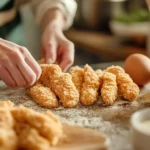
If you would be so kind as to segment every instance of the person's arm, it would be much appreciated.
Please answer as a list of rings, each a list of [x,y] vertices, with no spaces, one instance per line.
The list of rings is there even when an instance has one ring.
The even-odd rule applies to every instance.
[[[37,18],[37,22],[41,28],[42,33],[41,42],[41,50],[45,59],[47,63],[52,63],[57,62],[63,70],[65,70],[70,66],[71,66],[74,60],[74,46],[72,42],[67,39],[66,38],[63,33],[63,30],[67,29],[71,26],[73,19],[75,15],[76,8],[76,4],[74,0],[45,0],[41,1],[37,0],[32,0],[34,11]]]
[[[76,4],[75,0],[31,0],[32,8],[34,14],[36,19],[37,24],[39,24],[40,25],[45,15],[48,11],[49,10],[55,8],[59,9],[64,17],[65,19],[65,23],[63,27],[63,30],[66,30],[67,29],[72,25],[74,17],[75,17],[77,6],[77,2]]]

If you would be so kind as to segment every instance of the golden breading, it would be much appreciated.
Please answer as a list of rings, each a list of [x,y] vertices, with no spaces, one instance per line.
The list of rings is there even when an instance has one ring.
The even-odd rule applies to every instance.
[[[79,93],[72,81],[71,75],[67,73],[62,73],[62,72],[61,68],[58,65],[52,64],[48,65],[46,65],[47,71],[47,72],[49,75],[51,87],[55,94],[58,96],[64,107],[73,107],[78,104],[79,98]]]
[[[86,105],[90,105],[94,103],[97,100],[98,96],[99,83],[99,79],[96,73],[89,65],[85,65],[84,68],[84,82],[81,90],[81,94],[80,99],[82,104]]]
[[[63,105],[65,107],[72,107],[76,106],[79,101],[79,93],[72,81],[71,79],[71,75],[67,73],[61,73],[61,75],[60,76],[51,78],[51,85],[53,90],[60,99],[60,101]]]
[[[95,71],[98,77],[101,77],[103,75],[103,71],[100,69],[98,69]]]
[[[7,109],[3,108],[5,109],[0,109],[0,129],[1,127],[4,128],[9,129],[13,128],[14,124],[13,116],[12,118],[10,111],[9,113],[9,109]]]
[[[73,67],[71,67],[69,73],[70,71],[71,77],[72,75],[72,80],[74,84],[79,92],[80,94],[82,86],[82,85],[84,81],[84,70],[81,68],[77,66]]]
[[[3,128],[0,127],[0,150],[17,150],[18,144],[18,139],[14,130],[13,129],[9,129]]]
[[[117,99],[118,93],[118,89],[116,81],[116,76],[114,74],[107,72],[105,72],[102,77],[103,82],[102,86],[101,91],[102,100],[107,104],[109,105],[113,104],[116,99]]]
[[[112,73],[116,75],[119,73],[125,73],[124,69],[122,67],[118,66],[111,66],[107,68],[106,71]]]
[[[134,83],[128,74],[123,73],[119,73],[118,76],[118,84],[119,90],[122,95],[126,100],[133,101],[139,94],[140,90],[138,86]]]
[[[133,81],[128,74],[124,73],[118,73],[117,76],[117,84],[120,85],[125,83],[130,84],[128,83],[133,83]]]
[[[39,83],[35,84],[32,88],[31,86],[28,90],[28,92],[35,102],[39,104],[41,106],[48,108],[54,108],[58,107],[58,101],[56,96],[53,91],[49,88],[48,87],[44,87],[42,84]]]
[[[14,104],[9,100],[5,101],[7,100],[3,101],[0,101],[0,110],[1,108],[4,109],[9,109],[13,108]]]
[[[30,109],[23,107],[18,107],[20,108],[15,108],[11,110],[11,112],[16,122],[20,123],[24,123],[29,124],[29,125],[37,130],[38,130],[39,134],[44,137],[49,141],[51,145],[56,145],[61,137],[62,137],[62,126],[60,122],[58,121],[54,121],[54,117],[53,115],[51,119],[51,117],[38,112],[36,112]]]
[[[2,107],[3,104],[4,108],[0,108],[0,150],[17,150],[17,138],[16,134],[13,129],[14,125],[14,121],[12,116],[8,108],[6,108],[10,106],[10,102],[0,102]]]
[[[45,86],[51,88],[50,83],[49,74],[47,72],[47,67],[46,66],[48,65],[40,65],[42,70],[42,73],[40,78],[39,81],[41,83]]]
[[[23,123],[16,123],[15,128],[19,141],[18,142],[19,149],[32,150],[46,150],[50,149],[50,145],[48,140],[39,134],[39,132],[34,128],[27,124]]]
[[[41,67],[45,67],[50,78],[51,80],[51,78],[60,76],[62,72],[62,70],[58,65],[54,64],[47,64],[45,65],[41,65]]]
[[[130,101],[133,101],[138,95],[140,91],[138,86],[136,85],[128,74],[126,74],[123,68],[116,66],[110,66],[112,67],[108,67],[107,70],[107,71],[112,73],[116,75],[117,83],[119,90],[120,93],[122,94],[124,98]]]
[[[63,73],[62,72],[61,68],[57,65],[53,64],[41,64],[40,67],[41,65],[42,73],[39,81],[45,86],[51,88],[50,77],[51,76],[56,76],[61,74],[59,73]]]
[[[102,83],[102,77],[104,72],[100,69],[98,69],[95,71],[99,79],[99,86],[100,90],[102,86],[103,81]]]

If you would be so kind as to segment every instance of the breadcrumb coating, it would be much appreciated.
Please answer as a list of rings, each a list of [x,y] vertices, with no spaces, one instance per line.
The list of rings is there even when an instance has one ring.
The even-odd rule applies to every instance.
[[[62,72],[61,68],[57,65],[53,64],[41,64],[40,67],[41,65],[42,73],[40,78],[40,82],[45,86],[51,88],[50,77],[59,76]]]
[[[9,109],[13,108],[14,104],[9,100],[5,101],[7,100],[3,101],[1,99],[0,104],[0,109]]]
[[[51,145],[55,145],[57,144],[59,140],[62,135],[62,126],[60,122],[58,121],[54,121],[54,119],[52,119],[54,116],[51,118],[51,117],[38,112],[36,112],[31,109],[23,107],[18,107],[20,108],[15,108],[11,110],[11,112],[16,122],[21,123],[25,123],[29,125],[37,130],[38,130],[39,134],[47,139]]]
[[[44,65],[40,65],[43,71],[43,69],[45,69],[47,73],[47,75],[49,76],[50,80],[51,78],[60,76],[61,72],[62,74],[62,69],[56,64],[42,64]]]
[[[64,107],[74,107],[78,104],[79,100],[83,105],[90,105],[94,103],[98,98],[98,94],[100,93],[104,102],[107,104],[113,104],[117,97],[117,92],[120,92],[124,98],[130,101],[132,101],[138,96],[139,92],[139,88],[133,81],[128,74],[125,73],[124,69],[119,66],[111,66],[107,68],[105,70],[97,69],[95,72],[90,65],[85,65],[83,69],[78,66],[71,67],[69,73],[63,73],[59,65],[55,64],[44,64],[44,59],[43,59],[39,62],[42,70],[42,74],[39,81],[32,87],[28,90],[30,95],[35,101],[36,102],[42,106],[49,108],[54,108],[58,106],[58,102],[57,97]]]
[[[63,105],[65,107],[72,107],[76,106],[79,101],[79,93],[72,81],[71,75],[68,73],[61,73],[60,76],[51,78],[51,83],[52,89],[55,93],[60,99],[60,101]]]
[[[90,105],[92,104],[97,100],[98,96],[99,83],[99,79],[96,73],[89,65],[85,65],[84,68],[84,82],[82,86],[81,92],[81,96],[80,99],[82,104],[86,105]]]
[[[18,139],[14,130],[13,129],[1,128],[0,126],[0,150],[17,150],[18,146]]]
[[[118,89],[116,81],[116,76],[114,74],[107,72],[105,72],[102,77],[103,82],[101,90],[101,93],[102,99],[106,104],[111,105],[112,105],[117,98],[118,94]]]
[[[107,68],[106,71],[112,73],[116,75],[119,73],[125,73],[124,69],[122,67],[118,66],[111,66]]]
[[[133,101],[138,95],[140,91],[139,87],[137,87],[139,86],[135,84],[131,78],[127,73],[125,73],[124,69],[118,66],[110,66],[112,67],[108,67],[107,70],[107,71],[112,73],[116,75],[117,83],[119,90],[119,91],[126,100]]]
[[[15,128],[19,141],[18,144],[19,149],[32,150],[46,150],[50,149],[50,145],[48,140],[42,136],[40,134],[36,129],[25,123],[16,123]]]
[[[79,93],[74,84],[73,83],[71,75],[68,73],[62,73],[62,71],[60,67],[58,65],[54,64],[49,64],[51,65],[45,65],[44,67],[48,68],[47,69],[47,73],[48,71],[51,86],[52,90],[59,98],[61,103],[62,103],[64,107],[73,107],[78,104],[79,98]]]
[[[0,109],[0,127],[6,127],[4,128],[9,129],[13,128],[14,124],[14,123],[13,116],[12,118],[10,111],[9,113],[9,109],[1,108]]]
[[[136,86],[138,85],[134,83],[128,74],[119,73],[118,76],[119,90],[122,95],[126,100],[133,101],[139,94],[140,90],[138,86]]]
[[[58,142],[61,137],[62,139],[63,132],[62,125],[60,121],[58,119],[53,113],[49,111],[41,113],[35,111],[31,109],[23,107],[24,106],[17,107],[13,107],[13,103],[9,101],[0,101],[0,150],[23,150],[21,149],[28,150],[46,150],[51,149],[51,146],[55,146]]]
[[[29,88],[28,91],[28,92],[35,102],[39,104],[41,106],[48,108],[54,108],[58,107],[58,101],[56,96],[53,91],[49,88],[48,87],[44,87],[42,84],[38,83],[37,82],[34,86]]]
[[[1,100],[0,105],[0,150],[17,150],[18,139],[14,130],[13,129],[14,125],[14,121],[12,116],[8,108],[11,107],[12,107],[12,103],[9,101],[4,101],[2,102]]]
[[[80,94],[82,86],[82,85],[84,81],[84,70],[78,66],[74,66],[76,67],[71,67],[69,73],[70,71],[71,77],[72,75],[72,80],[74,84],[79,92]]]
[[[42,72],[41,76],[39,80],[40,83],[47,87],[51,88],[50,84],[49,73],[47,73],[48,69],[47,70],[47,65],[40,65],[42,70]]]
[[[103,81],[102,78],[104,72],[100,69],[98,69],[95,71],[99,79],[99,88],[101,89]]]

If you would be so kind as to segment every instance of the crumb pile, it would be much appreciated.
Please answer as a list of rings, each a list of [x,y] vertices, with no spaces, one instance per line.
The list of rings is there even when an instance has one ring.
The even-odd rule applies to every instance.
[[[102,98],[102,99],[105,104],[112,105],[120,94],[122,95],[125,100],[131,101],[135,100],[139,93],[139,88],[133,81],[128,74],[125,73],[124,69],[118,66],[111,66],[103,70],[99,69],[94,71],[92,67],[86,64],[83,69],[78,66],[71,67],[69,73],[63,73],[58,65],[54,64],[40,64],[42,70],[42,74],[40,80],[33,86],[28,89],[28,92],[35,102],[44,107],[49,108],[53,108],[58,107],[60,101],[64,107],[75,107],[80,101],[84,105],[91,105],[98,100],[99,94]]]
[[[50,149],[51,146],[55,146],[58,142],[59,140],[62,136],[62,126],[60,122],[56,117],[54,114],[49,111],[41,113],[37,112],[33,110],[22,106],[18,107],[13,107],[13,103],[10,101],[0,101],[0,149],[5,150],[22,150],[20,149],[29,150],[43,150]]]

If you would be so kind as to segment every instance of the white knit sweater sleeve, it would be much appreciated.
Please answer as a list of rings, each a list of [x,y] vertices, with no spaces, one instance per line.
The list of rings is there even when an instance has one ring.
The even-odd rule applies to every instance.
[[[43,17],[48,10],[54,8],[59,8],[63,14],[66,19],[66,23],[64,27],[64,30],[68,29],[71,25],[72,25],[75,14],[76,13],[77,5],[75,1],[76,0],[32,0],[31,3],[33,7],[33,11],[35,14],[37,24],[41,24],[39,23],[41,22]]]

